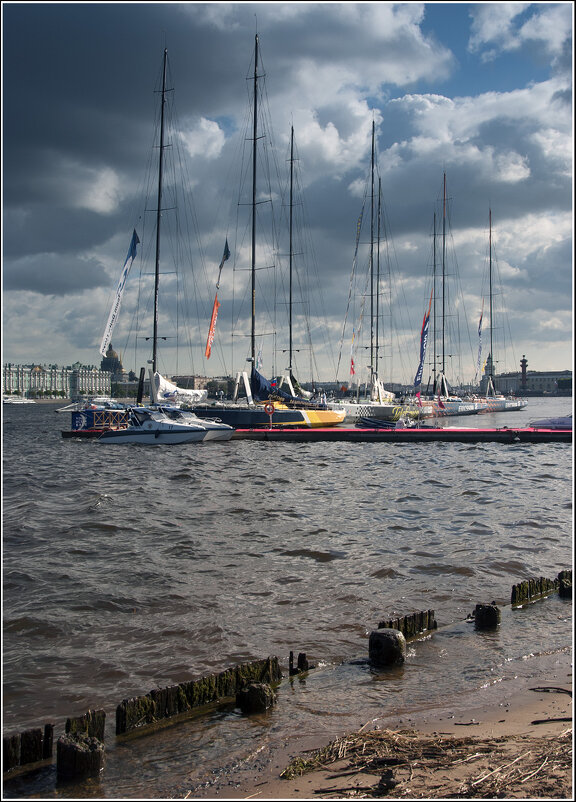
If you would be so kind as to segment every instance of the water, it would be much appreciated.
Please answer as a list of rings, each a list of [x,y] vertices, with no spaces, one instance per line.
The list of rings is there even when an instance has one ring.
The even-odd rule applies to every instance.
[[[107,713],[107,766],[100,780],[73,786],[57,786],[52,765],[5,784],[5,796],[91,798],[168,798],[184,795],[209,776],[266,746],[290,742],[297,731],[331,736],[379,717],[447,702],[457,706],[457,693],[530,675],[537,656],[556,663],[571,646],[571,603],[553,597],[517,612],[504,607],[502,627],[495,633],[477,634],[465,619],[479,601],[508,604],[512,585],[534,576],[554,577],[572,563],[572,449],[569,445],[315,443],[291,444],[242,441],[168,447],[112,446],[60,438],[70,416],[53,414],[57,405],[4,407],[4,734],[54,723],[56,737],[64,731],[65,718],[103,707]],[[287,671],[289,651],[304,652],[317,668],[304,680],[284,679],[274,712],[246,720],[232,704],[145,737],[116,741],[114,734],[115,707],[124,698],[226,669],[237,663],[277,655]],[[368,634],[384,619],[432,607],[443,630],[411,646],[405,667],[379,675],[366,663]],[[524,411],[447,421],[445,425],[521,426],[533,419],[569,413],[572,399],[533,399]]]

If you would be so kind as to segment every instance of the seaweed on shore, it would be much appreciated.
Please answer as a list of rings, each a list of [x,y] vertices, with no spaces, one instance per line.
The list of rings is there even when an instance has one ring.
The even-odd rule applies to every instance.
[[[298,758],[290,763],[281,776],[288,780],[314,770],[329,771],[334,780],[344,780],[314,792],[324,798],[440,798],[444,799],[479,798],[540,798],[557,799],[572,798],[572,730],[568,729],[559,736],[547,737],[512,735],[489,738],[459,737],[436,733],[424,735],[411,730],[387,730],[359,731],[337,739],[325,747],[310,754],[307,759]],[[369,782],[360,780],[363,774]]]

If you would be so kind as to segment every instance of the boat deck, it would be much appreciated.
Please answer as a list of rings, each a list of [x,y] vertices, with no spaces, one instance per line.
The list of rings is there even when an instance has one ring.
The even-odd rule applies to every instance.
[[[550,430],[530,428],[512,428],[488,429],[466,428],[433,428],[379,429],[332,427],[332,428],[236,429],[232,439],[255,440],[281,442],[371,442],[404,443],[439,442],[458,442],[467,443],[488,442],[511,443],[572,443],[572,431]]]

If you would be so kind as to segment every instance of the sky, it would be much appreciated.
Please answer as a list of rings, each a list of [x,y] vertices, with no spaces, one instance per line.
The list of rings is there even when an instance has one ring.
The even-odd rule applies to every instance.
[[[412,382],[418,365],[422,322],[434,283],[433,330],[428,346],[428,372],[444,360],[451,383],[473,381],[490,348],[487,270],[491,223],[493,294],[492,334],[496,372],[517,370],[524,354],[532,371],[573,369],[572,3],[8,3],[3,3],[3,245],[2,266],[3,364],[100,365],[100,345],[134,228],[142,242],[126,284],[112,343],[126,369],[137,371],[150,358],[149,315],[143,304],[153,282],[145,258],[153,252],[160,75],[164,48],[168,51],[171,137],[165,150],[174,163],[174,199],[163,197],[159,327],[161,372],[221,376],[245,369],[250,339],[250,236],[242,217],[251,210],[244,185],[252,139],[250,116],[256,33],[259,41],[259,86],[269,126],[259,134],[256,327],[259,364],[266,375],[283,372],[288,362],[288,183],[291,164],[294,177],[293,218],[300,232],[293,242],[292,362],[301,381],[360,381],[376,358],[382,381]],[[204,352],[225,240],[232,254],[220,273],[218,320],[210,360]],[[166,242],[174,231],[184,232],[186,244],[170,266]],[[185,348],[179,330],[189,316],[192,343]],[[375,193],[371,189],[372,126],[375,130]],[[274,166],[268,194],[263,161]],[[290,131],[293,126],[295,150],[290,162]],[[266,230],[274,209],[274,235]],[[176,171],[185,178],[177,191]],[[381,217],[372,216],[371,198]]]

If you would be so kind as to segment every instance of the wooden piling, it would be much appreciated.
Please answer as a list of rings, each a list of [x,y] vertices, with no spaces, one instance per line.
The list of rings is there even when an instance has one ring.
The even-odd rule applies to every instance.
[[[501,623],[501,612],[497,605],[493,604],[477,604],[474,613],[475,625],[477,629],[494,629]]]
[[[224,698],[234,698],[239,691],[252,682],[275,684],[279,682],[282,676],[277,657],[270,657],[266,659],[238,665],[218,674],[208,675],[199,679],[166,688],[156,689],[142,696],[123,700],[116,710],[116,734],[121,735],[137,729],[153,725],[163,720],[218,701]]]
[[[560,597],[565,598],[572,598],[572,570],[562,570],[558,575],[558,590]]]
[[[542,577],[537,578],[531,578],[513,586],[511,596],[511,606],[517,606],[528,603],[533,600],[542,598],[554,592],[558,589],[559,583],[558,579],[553,580]]]
[[[72,735],[85,735],[96,738],[103,742],[105,733],[105,721],[106,715],[104,710],[89,710],[81,716],[66,719],[65,732]]]
[[[380,622],[377,629],[395,629],[401,631],[405,638],[409,639],[428,631],[437,629],[437,624],[434,610],[427,610],[418,612],[398,618]]]
[[[57,744],[57,774],[60,778],[69,779],[78,779],[99,774],[104,768],[104,744],[97,738],[81,734],[68,733],[59,737]]]
[[[53,747],[53,724],[47,723],[43,729],[35,728],[16,734],[8,735],[3,738],[3,771],[6,772],[17,767],[38,762],[52,757]]]
[[[239,690],[236,695],[236,702],[244,714],[259,713],[264,712],[275,704],[276,700],[276,695],[269,684],[265,683],[261,683],[251,682],[245,687]]]
[[[8,735],[3,737],[3,771],[6,772],[20,765],[21,736],[18,732],[17,734]]]

